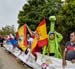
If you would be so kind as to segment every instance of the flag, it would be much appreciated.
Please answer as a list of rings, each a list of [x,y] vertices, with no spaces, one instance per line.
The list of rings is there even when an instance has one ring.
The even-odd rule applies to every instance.
[[[48,43],[48,38],[46,26],[46,22],[45,19],[43,19],[38,26],[36,30],[39,35],[39,37],[38,46],[41,47],[46,46]]]
[[[19,37],[18,31],[14,34],[16,35],[16,39],[20,38]]]
[[[46,29],[46,22],[44,18],[40,23],[36,29],[37,34],[36,32],[37,35],[38,33],[39,39],[36,38],[38,37],[35,37],[33,43],[32,41],[31,51],[33,51],[34,50],[36,46],[42,47],[47,45],[48,43],[48,37]]]
[[[32,41],[31,49],[31,53],[35,48],[36,46],[38,41],[36,37],[35,36],[33,43]]]
[[[25,23],[23,26],[22,26],[18,29],[19,41],[19,46],[25,53],[25,51],[27,47],[27,36],[26,38],[27,30]]]

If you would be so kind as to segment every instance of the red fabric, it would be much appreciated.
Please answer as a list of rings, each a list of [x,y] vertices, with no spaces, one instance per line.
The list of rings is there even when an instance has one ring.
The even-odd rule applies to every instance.
[[[24,27],[24,46],[27,46],[27,29],[25,24]]]
[[[36,52],[41,52],[41,48],[37,45],[32,52],[34,56],[35,55],[36,57]]]
[[[16,37],[18,40],[19,36],[18,32],[16,32],[16,33]]]
[[[39,38],[38,45],[39,47],[43,47],[48,45],[48,37],[46,27],[46,22],[44,18],[39,24],[36,30],[38,34],[40,37]]]
[[[40,24],[39,22],[39,26],[41,26],[45,24],[46,24],[46,22],[44,18],[41,22]]]
[[[34,36],[30,36],[34,39],[36,37]]]
[[[73,50],[71,51],[75,50],[75,47],[69,47],[66,49],[71,50]]]
[[[46,39],[38,41],[38,46],[41,47],[45,46],[46,45],[47,47],[48,43],[48,38],[46,38]]]
[[[35,47],[32,52],[34,55],[36,52],[40,52],[42,47],[46,46],[48,43],[48,39],[46,29],[46,22],[44,18],[39,24],[37,28],[36,29],[37,35],[41,35],[41,38],[40,36],[36,46]],[[38,37],[36,36],[34,37],[33,35],[32,38]]]

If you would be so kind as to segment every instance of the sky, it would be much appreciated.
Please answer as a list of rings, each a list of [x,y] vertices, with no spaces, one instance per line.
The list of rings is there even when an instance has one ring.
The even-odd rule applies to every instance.
[[[25,0],[0,0],[0,30],[3,26],[4,28],[6,25],[10,25],[10,26],[14,25],[17,30],[18,25],[17,20],[18,20],[17,16],[18,18],[18,14],[20,10],[22,10],[23,5],[28,1]]]

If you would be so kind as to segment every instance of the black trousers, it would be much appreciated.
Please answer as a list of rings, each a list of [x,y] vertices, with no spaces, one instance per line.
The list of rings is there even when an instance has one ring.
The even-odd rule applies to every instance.
[[[50,53],[49,56],[54,56],[56,54],[54,53]]]

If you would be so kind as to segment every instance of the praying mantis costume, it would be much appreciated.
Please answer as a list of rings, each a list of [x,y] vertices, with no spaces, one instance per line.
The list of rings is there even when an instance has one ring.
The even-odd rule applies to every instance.
[[[61,41],[63,38],[63,36],[59,33],[54,31],[56,30],[53,28],[55,28],[55,24],[56,18],[55,16],[50,16],[49,19],[51,23],[50,28],[50,30],[48,36],[48,46],[45,46],[43,49],[43,54],[47,53],[51,54],[49,53],[54,53],[55,55],[54,56],[58,58],[62,58],[60,51],[60,45],[59,45]],[[54,39],[50,39],[49,37],[51,32],[53,32],[55,37]]]

